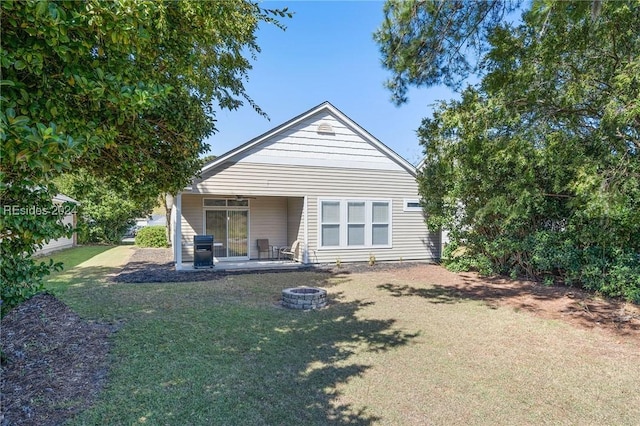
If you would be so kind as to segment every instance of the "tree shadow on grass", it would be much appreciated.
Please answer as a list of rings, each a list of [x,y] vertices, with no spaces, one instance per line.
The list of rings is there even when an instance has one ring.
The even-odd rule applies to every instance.
[[[215,304],[203,294],[198,297],[199,306],[164,311],[131,320],[119,333],[122,339],[114,354],[115,363],[110,387],[97,406],[81,415],[78,424],[90,424],[106,419],[118,424],[129,424],[143,418],[149,423],[216,424],[269,424],[342,425],[347,424],[366,425],[385,420],[371,411],[375,401],[350,401],[344,390],[370,371],[372,364],[364,359],[411,344],[416,335],[404,332],[394,326],[395,321],[367,318],[365,308],[373,303],[346,299],[343,294],[333,292],[328,307],[314,311],[289,310],[269,303],[261,305],[238,303]],[[302,285],[330,288],[335,282],[331,273],[296,274]],[[272,294],[282,288],[279,284],[281,273],[265,277],[264,284]]]
[[[619,335],[637,335],[640,330],[640,310],[620,300],[595,298],[592,294],[576,288],[557,285],[547,286],[536,282],[515,280],[504,277],[480,277],[470,274],[457,274],[461,281],[447,284],[433,284],[421,287],[388,283],[377,286],[379,290],[388,291],[392,297],[421,297],[434,304],[451,304],[466,300],[482,301],[490,308],[495,309],[501,305],[513,307],[514,309],[528,311],[547,318],[562,319],[585,328],[606,327]]]
[[[420,297],[426,299],[430,302],[436,304],[449,304],[458,303],[461,298],[461,294],[450,288],[443,286],[435,285],[428,288],[419,288],[406,285],[400,285],[387,283],[376,286],[378,289],[388,291],[392,297],[404,297],[409,296]]]
[[[63,271],[54,272],[49,276],[54,276],[63,273],[104,252],[112,249],[115,246],[109,245],[83,245],[43,255],[38,255],[33,259],[38,262],[42,261],[47,262],[50,258],[55,262],[59,262],[63,263]]]
[[[383,353],[410,344],[418,333],[408,333],[394,328],[395,320],[367,319],[362,310],[375,302],[357,300],[345,301],[344,293],[332,293],[327,308],[321,310],[305,312],[281,309],[274,325],[263,331],[264,335],[259,344],[260,351],[247,367],[259,377],[254,383],[255,393],[261,396],[258,410],[260,419],[251,419],[251,414],[236,418],[240,422],[251,420],[266,424],[303,424],[368,425],[385,420],[371,412],[373,401],[344,402],[344,387],[366,374],[371,368],[370,364],[359,361],[361,355]],[[307,282],[306,285],[328,288],[335,285],[336,274],[329,274],[331,281],[319,274],[317,282]],[[345,281],[345,276],[337,276],[338,280]],[[274,380],[281,381],[277,385]]]
[[[573,293],[577,289],[555,286],[544,286],[534,282],[526,281],[517,281],[499,277],[485,277],[481,278],[459,274],[462,279],[462,283],[440,284],[432,284],[427,287],[417,287],[387,283],[377,286],[378,289],[387,291],[394,297],[418,296],[426,299],[432,303],[457,303],[463,300],[472,300],[485,301],[491,308],[496,303],[508,300],[513,300],[525,297],[530,300],[545,301],[553,301]],[[529,307],[526,303],[519,306],[523,309]]]
[[[289,379],[297,391],[278,396],[280,401],[289,401],[282,407],[298,407],[281,423],[290,424],[371,424],[385,419],[371,413],[371,401],[363,401],[357,405],[343,402],[343,388],[352,381],[365,375],[372,365],[357,361],[359,355],[367,353],[375,354],[390,351],[409,344],[417,336],[394,329],[394,320],[364,319],[355,313],[372,303],[359,301],[343,302],[337,301],[331,304],[330,308],[318,313],[299,313],[315,317],[289,326],[281,337],[288,348],[288,353],[281,361],[274,364],[266,373],[270,375],[291,367]],[[271,365],[270,361],[261,365]]]

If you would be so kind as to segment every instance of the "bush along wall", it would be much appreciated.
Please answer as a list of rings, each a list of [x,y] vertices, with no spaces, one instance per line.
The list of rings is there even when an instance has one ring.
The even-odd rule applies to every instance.
[[[138,231],[135,238],[135,242],[136,246],[143,247],[167,247],[168,245],[166,234],[166,228],[163,226],[148,226],[143,228]]]

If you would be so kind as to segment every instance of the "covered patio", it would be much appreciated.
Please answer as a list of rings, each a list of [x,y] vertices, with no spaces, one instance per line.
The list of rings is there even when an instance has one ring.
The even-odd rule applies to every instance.
[[[307,197],[263,196],[247,196],[216,194],[202,194],[192,191],[183,191],[176,197],[172,211],[172,241],[176,270],[194,270],[194,257],[195,253],[194,236],[210,235],[214,237],[213,248],[214,269],[222,271],[239,270],[249,270],[297,269],[296,265],[308,263],[304,242],[308,235],[307,208]],[[280,251],[292,247],[297,240],[298,249],[294,255],[284,256]],[[259,241],[263,241],[263,247],[259,247]]]
[[[175,269],[186,272],[201,272],[206,271],[229,272],[253,272],[276,271],[285,271],[302,270],[311,268],[310,264],[304,264],[290,260],[252,260],[230,261],[221,261],[214,258],[214,268],[194,268],[193,262],[183,262],[180,268]]]

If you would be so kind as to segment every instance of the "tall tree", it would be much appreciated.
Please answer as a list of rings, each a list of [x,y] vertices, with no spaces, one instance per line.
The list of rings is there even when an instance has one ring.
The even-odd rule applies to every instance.
[[[55,178],[55,184],[59,191],[77,200],[80,204],[76,207],[78,243],[82,244],[91,243],[99,243],[118,244],[129,228],[135,224],[135,218],[148,216],[157,203],[158,199],[148,198],[141,200],[135,200],[127,196],[129,191],[126,187],[121,193],[106,183],[104,179],[97,177],[82,169]]]
[[[607,294],[640,301],[640,106],[640,25],[640,9],[635,1],[602,3],[537,1],[522,16],[522,22],[516,26],[504,23],[492,25],[486,36],[488,48],[480,60],[484,67],[479,85],[463,90],[461,100],[442,103],[431,118],[424,120],[419,131],[420,140],[425,148],[425,166],[419,179],[429,225],[452,230],[452,248],[465,245],[465,257],[456,261],[458,266],[473,266],[489,272],[507,273],[580,284]],[[416,64],[422,64],[422,58],[415,57]]]
[[[386,83],[392,94],[392,101],[398,105],[407,102],[407,91],[410,86],[425,87],[442,84],[458,89],[469,75],[478,71],[480,64],[478,60],[488,47],[487,39],[492,30],[501,23],[506,15],[519,7],[521,0],[490,0],[473,2],[457,0],[453,1],[431,0],[388,0],[384,6],[384,21],[374,35],[374,39],[378,42],[382,56],[383,65],[394,73]]]
[[[291,15],[285,10],[262,9],[254,0],[239,0],[222,2],[126,0],[106,2],[96,0],[51,2],[45,0],[7,1],[1,3],[2,15],[0,139],[3,145],[0,163],[0,194],[3,206],[28,206],[49,202],[56,189],[51,184],[52,178],[75,166],[82,166],[89,172],[106,179],[118,189],[130,188],[129,196],[137,198],[156,197],[159,193],[178,191],[199,168],[199,155],[208,149],[201,141],[215,130],[215,111],[220,108],[235,109],[247,101],[259,113],[264,114],[245,92],[244,83],[251,67],[249,59],[259,52],[255,34],[260,22],[280,25],[278,19]],[[2,288],[26,287],[34,289],[46,267],[35,271],[31,254],[38,245],[67,231],[46,225],[43,217],[6,214],[17,210],[3,209],[0,237]]]

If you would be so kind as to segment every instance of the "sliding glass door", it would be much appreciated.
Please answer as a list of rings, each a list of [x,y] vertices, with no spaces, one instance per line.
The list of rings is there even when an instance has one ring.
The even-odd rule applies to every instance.
[[[249,214],[248,210],[205,210],[205,224],[206,234],[214,235],[214,256],[218,258],[246,258],[248,255],[248,224]]]
[[[248,257],[248,211],[228,211],[227,222],[227,257]]]

